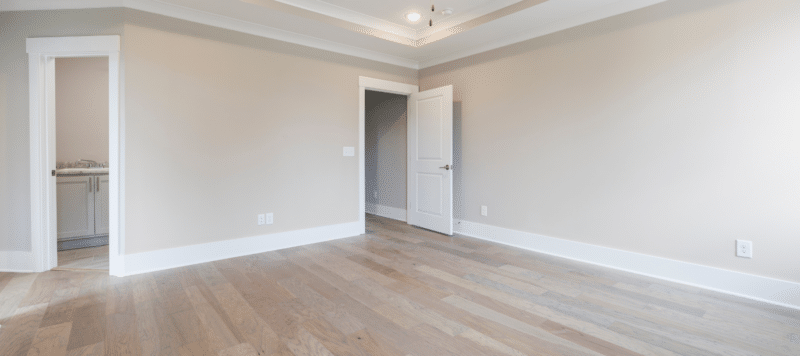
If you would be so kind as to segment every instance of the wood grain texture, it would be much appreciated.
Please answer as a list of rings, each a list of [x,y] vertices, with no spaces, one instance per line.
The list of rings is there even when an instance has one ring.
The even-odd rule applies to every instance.
[[[109,277],[106,273],[87,270],[52,271],[36,274],[0,273],[0,355],[211,355],[295,355],[576,355],[666,355],[800,355],[800,312],[572,261],[564,260],[461,236],[446,236],[415,228],[398,221],[368,215],[368,235],[124,278]],[[69,259],[96,258],[95,251],[72,250]]]

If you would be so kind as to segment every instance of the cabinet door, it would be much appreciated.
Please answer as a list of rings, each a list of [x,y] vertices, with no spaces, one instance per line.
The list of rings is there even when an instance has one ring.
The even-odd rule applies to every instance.
[[[109,233],[109,175],[102,175],[94,177],[96,186],[95,191],[95,201],[94,205],[95,209],[95,234],[97,235]]]
[[[66,177],[57,177],[57,223],[58,239],[94,235],[95,198],[94,198],[92,177],[86,176],[68,176]]]

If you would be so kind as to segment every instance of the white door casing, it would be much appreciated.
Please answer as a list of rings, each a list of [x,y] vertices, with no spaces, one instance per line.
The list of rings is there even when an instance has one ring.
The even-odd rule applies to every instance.
[[[124,245],[125,169],[123,96],[120,95],[120,36],[105,36],[51,37],[29,38],[25,41],[29,60],[30,181],[31,197],[31,238],[32,272],[41,272],[57,267],[57,237],[56,180],[52,173],[55,168],[55,58],[72,57],[107,57],[109,61],[109,172],[108,180],[109,212],[109,274],[116,276],[125,276]]]
[[[408,104],[408,159],[407,222],[412,225],[449,235],[453,235],[453,174],[453,87],[450,85],[409,95]]]
[[[365,169],[365,123],[366,119],[365,104],[366,91],[368,90],[409,96],[410,95],[418,92],[418,86],[414,85],[360,76],[359,81],[359,152],[359,218],[360,234],[366,233],[366,218]]]

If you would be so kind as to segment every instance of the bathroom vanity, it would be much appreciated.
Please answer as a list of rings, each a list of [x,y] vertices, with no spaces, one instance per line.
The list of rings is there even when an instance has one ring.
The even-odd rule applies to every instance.
[[[65,168],[56,170],[57,188],[57,226],[58,250],[63,250],[104,245],[108,244],[109,220],[109,183],[108,168]]]

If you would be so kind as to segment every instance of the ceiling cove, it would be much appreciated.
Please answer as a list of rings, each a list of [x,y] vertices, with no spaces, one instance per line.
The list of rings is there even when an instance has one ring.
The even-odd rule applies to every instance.
[[[75,9],[125,7],[234,31],[278,40],[389,64],[415,69],[426,68],[642,8],[668,0],[433,0],[437,11],[430,12],[430,0],[158,0],[0,0],[0,11]],[[404,17],[411,12],[418,12],[422,17],[413,24]],[[440,12],[449,8],[453,13]],[[433,27],[427,24],[432,17]]]
[[[431,12],[428,2],[422,1],[417,4],[406,1],[389,0],[385,1],[357,2],[350,0],[240,0],[247,3],[273,8],[297,15],[306,17],[365,34],[412,47],[420,47],[479,26],[496,19],[507,16],[545,2],[549,0],[475,0],[469,1],[447,0],[438,0],[433,3],[439,8]],[[405,15],[413,12],[421,14],[423,18],[415,23],[407,22]],[[474,5],[465,9],[453,9],[459,5]],[[446,15],[441,12],[446,9],[452,10],[453,15]],[[429,26],[427,19],[433,19],[433,25]],[[275,6],[276,1],[287,6]]]

